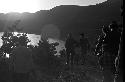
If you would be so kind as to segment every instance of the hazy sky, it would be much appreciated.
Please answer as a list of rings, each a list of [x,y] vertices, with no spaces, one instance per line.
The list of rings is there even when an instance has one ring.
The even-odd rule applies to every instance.
[[[19,13],[26,12],[31,12],[31,13],[41,10],[48,10],[53,8],[57,6],[64,5],[77,5],[82,6],[93,5],[104,2],[104,1],[108,1],[106,0],[0,0],[0,13],[16,12],[21,12]]]

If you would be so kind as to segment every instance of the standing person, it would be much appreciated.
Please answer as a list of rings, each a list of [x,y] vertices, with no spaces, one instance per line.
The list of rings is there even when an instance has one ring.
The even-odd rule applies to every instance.
[[[12,52],[13,55],[10,57],[11,61],[11,63],[13,70],[12,68],[13,72],[13,82],[28,82],[29,78],[29,75],[32,69],[33,65],[32,56],[31,55],[31,51],[26,47],[22,44],[19,44],[18,42],[18,47],[15,48]]]
[[[9,69],[8,69],[8,65],[6,60],[8,60],[6,58],[2,58],[0,57],[0,82],[10,82],[8,79],[9,79]],[[8,78],[8,79],[7,78]]]
[[[90,45],[88,39],[86,38],[85,37],[83,32],[81,35],[80,33],[80,41],[81,53],[82,53],[81,56],[82,60],[82,64],[86,63],[85,62],[85,55],[86,55],[88,50],[90,49]]]
[[[104,43],[103,41],[103,46],[104,54],[103,54],[101,59],[102,63],[103,72],[104,78],[104,82],[114,82],[116,71],[117,70],[116,67],[116,59],[118,55],[120,40],[121,33],[118,29],[118,25],[114,20],[109,26],[109,32],[106,32],[104,29],[103,31],[105,34]]]
[[[110,30],[107,26],[103,26],[102,29],[102,34],[99,35],[98,39],[95,50],[95,54],[99,57],[99,63],[102,67],[102,63],[103,64],[101,59],[104,53],[104,48],[103,50],[104,42],[106,35],[108,35],[108,34]]]
[[[67,64],[69,64],[70,63],[70,59],[71,57],[71,65],[73,65],[73,62],[75,53],[74,49],[75,47],[75,43],[76,43],[74,39],[73,38],[71,33],[69,33],[67,38],[66,41],[65,45],[67,58]]]

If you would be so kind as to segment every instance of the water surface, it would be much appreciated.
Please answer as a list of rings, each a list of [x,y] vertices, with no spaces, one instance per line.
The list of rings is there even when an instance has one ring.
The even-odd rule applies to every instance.
[[[39,35],[33,34],[29,34],[27,35],[29,40],[30,40],[32,41],[27,44],[30,45],[30,44],[35,46],[36,45],[37,45],[39,41],[41,36]],[[64,46],[65,42],[64,41],[56,39],[49,38],[49,43],[56,42],[60,43],[59,44],[56,48],[57,52],[59,52],[61,50],[66,48]],[[0,48],[2,45],[2,41],[1,37],[3,34],[3,32],[0,32]],[[60,53],[56,53],[58,54]]]

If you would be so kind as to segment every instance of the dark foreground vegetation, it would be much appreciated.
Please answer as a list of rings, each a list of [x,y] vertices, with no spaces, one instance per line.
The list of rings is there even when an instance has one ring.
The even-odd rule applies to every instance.
[[[81,37],[79,42],[75,41],[72,37],[72,34],[69,34],[66,41],[65,45],[66,49],[60,51],[60,55],[55,55],[57,52],[55,47],[59,45],[59,43],[53,43],[49,44],[47,40],[48,39],[43,39],[42,36],[38,44],[38,46],[28,45],[26,44],[31,41],[27,38],[27,33],[20,33],[19,30],[17,35],[14,35],[14,32],[4,32],[3,37],[2,35],[3,44],[0,49],[0,82],[102,82],[103,79],[106,82],[112,82],[114,81],[109,78],[114,78],[114,73],[118,75],[116,80],[120,78],[120,80],[122,76],[119,76],[121,71],[118,71],[122,68],[121,64],[122,60],[120,58],[120,63],[119,60],[119,56],[121,57],[122,55],[122,44],[123,44],[122,40],[120,40],[121,35],[116,39],[117,38],[114,38],[120,42],[114,42],[118,44],[118,46],[120,48],[116,49],[112,48],[111,45],[113,45],[112,39],[106,39],[106,35],[107,37],[109,32],[109,35],[112,31],[110,33],[109,29],[107,30],[108,27],[103,27],[102,29],[102,33],[97,41],[97,44],[93,49],[87,40],[84,36],[84,32],[80,35]],[[26,49],[30,51],[30,56],[27,57],[27,62],[29,62],[28,59],[31,55],[32,64],[30,68],[32,68],[31,69],[24,73],[15,73],[15,69],[13,63],[14,61],[10,60],[17,54],[13,54],[14,50],[18,48],[18,47],[22,46]],[[112,22],[112,23],[109,28],[114,30],[114,28],[122,26],[116,26],[116,22]],[[119,51],[120,52],[116,54],[112,52],[112,49]],[[115,65],[113,64],[112,63],[113,60],[114,62],[117,57],[118,59],[116,63],[115,61]],[[120,30],[120,34],[122,34],[122,29],[120,28],[116,28]],[[109,57],[105,54],[107,54],[107,52],[111,52]],[[101,46],[105,44],[106,44],[110,45],[110,46]],[[108,59],[108,57],[111,61],[105,60],[104,62],[104,59]],[[108,78],[105,75],[106,72],[109,76]],[[29,76],[25,77],[24,77],[27,73],[28,75]],[[28,68],[28,66],[26,66],[22,68]],[[10,28],[15,30],[15,27]],[[7,54],[9,54],[9,57],[7,57]],[[24,61],[23,59],[19,62]],[[116,66],[115,67],[114,69],[112,66]],[[117,47],[117,45],[115,45],[115,48]],[[108,66],[109,64],[110,63],[111,66]],[[115,36],[113,34],[113,33],[111,35]],[[104,48],[104,51],[102,49]],[[108,63],[105,62],[109,61],[108,62]],[[20,79],[24,78],[23,79],[23,80]],[[107,48],[104,47],[109,47]],[[113,69],[113,74],[112,72]]]

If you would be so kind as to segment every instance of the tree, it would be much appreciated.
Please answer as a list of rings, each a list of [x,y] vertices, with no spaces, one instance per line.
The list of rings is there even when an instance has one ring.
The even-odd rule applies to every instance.
[[[57,76],[62,69],[62,64],[60,58],[54,55],[55,53],[56,55],[57,51],[54,51],[57,49],[55,47],[60,44],[58,43],[54,43],[48,44],[50,43],[46,40],[41,40],[40,42],[39,40],[38,46],[34,48],[35,52],[35,56],[37,57],[33,57],[36,59],[34,61],[36,62],[34,63],[40,67],[40,72],[41,70],[42,74],[48,77],[52,77],[52,78]]]
[[[15,25],[11,25],[13,26],[8,28],[8,30],[11,32],[6,31],[6,33],[5,31],[1,39],[3,40],[3,44],[0,49],[0,53],[1,53],[3,57],[6,57],[6,54],[9,54],[10,55],[12,50],[19,45],[16,44],[20,43],[18,44],[22,44],[27,47],[27,43],[30,42],[30,41],[27,36],[27,33],[20,33],[21,29],[20,31],[17,27],[18,23],[19,25],[20,20],[18,20],[13,24]],[[17,32],[19,34],[16,35],[13,33]]]
[[[52,57],[56,57],[53,55],[57,53],[57,52],[55,47],[59,45],[59,43],[54,43],[48,44],[50,43],[46,40],[42,40],[41,42],[40,40],[37,47],[35,47],[35,52],[37,56],[38,59],[36,60],[38,60],[37,63],[38,63],[39,60],[39,62],[42,61],[43,58],[43,61],[45,56],[47,58]]]

